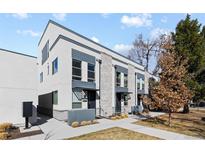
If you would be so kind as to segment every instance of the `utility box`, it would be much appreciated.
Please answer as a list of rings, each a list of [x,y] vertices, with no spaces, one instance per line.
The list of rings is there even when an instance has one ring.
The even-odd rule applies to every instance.
[[[26,117],[32,117],[32,105],[33,107],[32,102],[24,102],[22,103],[23,105],[22,104],[23,110],[23,114],[22,112],[23,115],[21,116]]]

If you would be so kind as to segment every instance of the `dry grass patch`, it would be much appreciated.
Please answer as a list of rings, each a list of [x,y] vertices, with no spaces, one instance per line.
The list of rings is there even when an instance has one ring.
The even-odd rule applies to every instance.
[[[155,140],[160,139],[155,137],[139,133],[129,130],[117,127],[112,127],[114,128],[111,128],[95,132],[91,133],[76,137],[70,138],[67,140]]]
[[[197,110],[193,109],[189,111],[191,112],[187,114],[179,113],[173,113],[172,116],[172,123],[171,121],[172,126],[170,128],[168,125],[168,114],[163,115],[153,118],[151,118],[135,122],[135,124],[137,124],[145,126],[152,127],[165,130],[183,134],[187,135],[201,138],[205,138],[205,121],[202,121],[201,117],[205,117],[205,110]]]

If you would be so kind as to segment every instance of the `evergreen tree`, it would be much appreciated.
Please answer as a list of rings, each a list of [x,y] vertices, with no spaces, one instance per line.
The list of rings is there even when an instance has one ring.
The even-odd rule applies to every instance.
[[[197,101],[201,99],[204,99],[205,93],[203,93],[205,85],[201,81],[200,76],[201,78],[201,73],[205,72],[204,70],[205,66],[205,27],[202,28],[202,31],[201,29],[201,25],[198,21],[197,19],[193,20],[192,20],[190,15],[188,13],[185,19],[180,21],[177,25],[175,33],[171,33],[174,41],[175,49],[176,54],[183,59],[188,59],[188,70],[189,76],[186,77],[186,82],[189,87],[193,92],[194,90],[194,101]]]

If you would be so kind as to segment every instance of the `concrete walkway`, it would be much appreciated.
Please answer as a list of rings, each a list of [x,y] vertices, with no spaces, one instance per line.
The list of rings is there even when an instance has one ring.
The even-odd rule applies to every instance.
[[[52,140],[69,138],[78,136],[106,129],[114,127],[119,127],[131,130],[137,132],[157,137],[162,139],[171,140],[195,140],[200,138],[198,138],[193,137],[189,136],[171,132],[158,129],[154,128],[147,127],[134,124],[133,123],[140,119],[144,118],[145,117],[133,116],[128,117],[130,118],[113,121],[108,119],[100,119],[98,120],[99,124],[84,126],[76,128],[73,128],[69,126],[65,122],[59,121],[53,118],[48,120],[47,121],[46,123],[39,125],[40,129],[45,133],[41,135],[37,135],[29,137],[21,138],[26,140],[29,139],[35,140],[36,139],[42,140],[43,139],[50,139]]]

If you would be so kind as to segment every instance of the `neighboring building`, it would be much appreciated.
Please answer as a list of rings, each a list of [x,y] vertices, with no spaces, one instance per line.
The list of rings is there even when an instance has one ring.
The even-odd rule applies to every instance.
[[[93,41],[69,29],[62,26],[55,22],[50,20],[47,25],[38,45],[38,74],[39,78],[38,85],[38,96],[39,101],[38,108],[40,112],[47,114],[61,120],[67,119],[67,111],[75,109],[87,109],[92,108],[96,109],[96,115],[105,116],[109,116],[113,114],[122,112],[129,113],[134,106],[142,106],[141,96],[148,93],[148,78],[143,66],[121,55],[116,52]]]
[[[0,69],[1,73],[0,78],[0,123],[3,122],[22,123],[24,122],[24,118],[22,116],[22,102],[25,101],[32,101],[34,106],[33,105],[34,110],[32,119],[31,117],[29,122],[36,122],[36,106],[38,102],[37,91],[37,58],[32,56],[27,55],[10,51],[4,49],[0,49]]]

